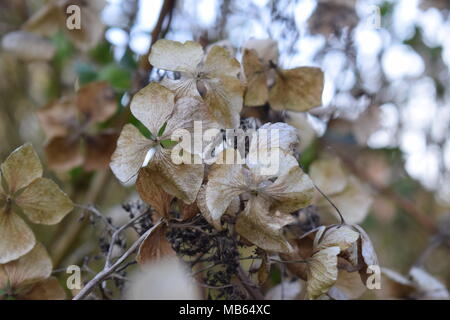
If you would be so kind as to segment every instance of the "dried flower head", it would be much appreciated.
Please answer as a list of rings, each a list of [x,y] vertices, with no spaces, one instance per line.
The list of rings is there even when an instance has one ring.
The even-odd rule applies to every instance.
[[[59,223],[73,208],[72,202],[67,196],[53,181],[42,177],[42,167],[38,157],[31,144],[25,144],[12,152],[1,165],[0,206],[0,263],[6,263],[16,259],[30,251],[35,244],[35,235],[19,215],[23,213],[32,223],[50,225]]]

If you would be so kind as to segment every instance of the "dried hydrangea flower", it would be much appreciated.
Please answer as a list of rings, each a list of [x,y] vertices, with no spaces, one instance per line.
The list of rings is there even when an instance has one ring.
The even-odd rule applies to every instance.
[[[18,214],[22,213],[27,216],[30,221],[37,224],[53,225],[59,223],[73,208],[73,203],[67,196],[53,181],[42,177],[42,167],[38,157],[31,144],[25,144],[12,152],[1,165],[0,208],[0,263],[6,263],[16,259],[30,251],[35,244],[34,234],[24,221]]]
[[[273,45],[273,41],[269,40],[259,40],[266,41],[270,44],[264,46],[260,45],[258,46],[251,44],[245,44],[242,61],[243,69],[247,84],[247,90],[245,96],[245,106],[259,106],[268,102],[273,109],[277,110],[306,111],[322,104],[322,94],[324,83],[324,78],[323,73],[319,68],[311,67],[300,67],[287,70],[283,70],[279,68],[273,58],[279,56],[274,54]]]
[[[64,289],[60,285],[57,279],[51,276],[52,270],[52,263],[45,248],[38,242],[31,251],[17,260],[4,264],[0,264],[0,300],[9,300],[13,299],[22,300],[63,300],[66,296]]]
[[[181,76],[179,80],[173,80],[166,78],[162,81],[163,85],[175,91],[178,97],[186,96],[203,97],[209,113],[214,120],[225,127],[232,128],[238,127],[239,123],[239,114],[242,108],[243,100],[243,87],[238,77],[240,69],[240,65],[238,61],[230,56],[227,50],[219,46],[213,46],[206,55],[199,43],[188,41],[184,43],[163,39],[157,41],[152,48],[149,58],[150,63],[157,68],[170,71],[179,72]]]
[[[25,24],[23,28],[27,31],[35,33],[43,36],[50,37],[54,35],[59,31],[63,31],[73,42],[80,50],[87,50],[93,48],[101,39],[103,35],[104,27],[100,17],[100,14],[105,4],[105,0],[92,0],[88,1],[78,0],[57,0],[49,2],[34,14]],[[68,29],[67,24],[69,15],[66,9],[71,5],[75,5],[80,8],[81,22],[80,28]]]
[[[200,209],[205,208],[202,213],[214,221],[219,221],[230,205],[239,196],[247,200],[244,211],[239,214],[236,223],[236,230],[247,240],[266,250],[278,252],[289,252],[291,247],[283,235],[282,228],[287,224],[294,221],[289,213],[305,207],[310,203],[314,190],[312,182],[306,174],[300,168],[296,159],[284,149],[291,145],[291,143],[281,143],[281,148],[274,148],[273,139],[268,143],[270,152],[278,152],[280,158],[277,173],[269,175],[262,175],[260,162],[251,163],[248,156],[245,164],[214,164],[211,169],[206,187],[204,204],[199,204]],[[252,138],[249,155],[258,148],[253,147],[256,142]],[[230,156],[230,149],[224,150],[225,156]],[[271,127],[275,128],[279,126],[275,124]],[[236,157],[237,152],[232,151]],[[281,137],[287,136],[281,133]]]
[[[117,131],[110,129],[98,130],[95,126],[111,117],[118,110],[113,89],[105,82],[93,82],[81,88],[75,96],[65,97],[53,102],[38,110],[37,114],[48,140],[45,147],[49,167],[58,171],[66,171],[82,164],[87,171],[107,168],[114,150],[117,139]]]
[[[147,138],[134,126],[130,124],[125,125],[118,140],[117,148],[112,157],[110,167],[118,179],[123,183],[128,183],[138,174],[137,185],[146,185],[149,178],[153,181],[151,185],[160,187],[167,193],[183,200],[187,203],[191,203],[195,200],[203,179],[204,168],[203,164],[175,164],[171,159],[172,148],[176,147],[179,141],[172,141],[172,134],[179,129],[192,130],[194,118],[198,116],[199,100],[192,97],[185,97],[175,100],[175,94],[168,89],[156,83],[151,83],[136,94],[131,103],[131,113],[150,131],[151,137]],[[144,199],[152,197],[153,190],[149,188],[147,187],[137,188],[148,195],[141,195]]]

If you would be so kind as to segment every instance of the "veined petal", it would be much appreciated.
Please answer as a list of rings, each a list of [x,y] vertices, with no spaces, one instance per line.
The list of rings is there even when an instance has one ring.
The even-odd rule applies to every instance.
[[[30,184],[34,180],[42,176],[42,166],[38,156],[35,151],[32,145],[27,143],[12,152],[1,165],[1,172],[9,188],[11,194]]]
[[[203,67],[200,69],[210,77],[220,77],[222,76],[237,77],[240,70],[240,65],[238,61],[234,58],[230,56],[229,52],[225,48],[218,46],[213,46],[206,57]]]
[[[236,164],[214,164],[211,169],[208,176],[208,182],[206,186],[206,205],[210,213],[212,219],[218,221],[234,199],[245,191],[246,181],[242,171],[242,165]]]
[[[110,165],[111,169],[118,179],[123,183],[130,181],[136,175],[143,164],[148,151],[154,146],[154,142],[144,137],[137,128],[130,124],[125,125],[117,142],[117,147],[111,158],[111,162]]]
[[[176,254],[166,237],[167,227],[165,224],[160,224],[144,241],[141,245],[136,259],[141,265],[152,263],[164,259],[171,258],[176,256]]]
[[[262,64],[254,50],[245,49],[242,60],[243,65],[243,69],[246,80],[247,85],[244,102],[246,106],[260,106],[265,104],[268,100],[269,94],[267,80],[268,82],[266,71],[267,73],[266,67]]]
[[[173,71],[193,73],[195,72],[198,65],[201,61],[203,57],[203,49],[199,43],[190,41],[183,43],[170,40],[162,39],[153,44],[149,57],[149,62],[155,67],[161,69]]]
[[[17,204],[24,212],[33,223],[51,225],[58,223],[73,209],[73,204],[69,197],[62,191],[56,183],[49,179],[43,178],[38,178],[29,185],[15,200]]]
[[[271,197],[275,201],[272,205],[272,209],[288,212],[292,212],[309,205],[313,197],[314,191],[314,186],[308,175],[304,173],[293,156],[286,154],[282,159],[282,163],[280,163],[280,170],[279,175],[273,184],[269,185],[265,190],[265,193]]]
[[[261,59],[264,64],[268,65],[270,61],[277,64],[279,54],[277,42],[271,39],[250,39],[245,43],[243,47],[248,50],[254,50],[257,54],[257,56]]]
[[[167,121],[170,117],[174,109],[175,103],[175,96],[173,92],[158,83],[153,82],[142,89],[133,97],[130,108],[133,115],[143,124],[149,129],[153,136],[157,135],[159,130]]]
[[[37,243],[32,250],[23,256],[2,266],[12,287],[18,287],[27,285],[31,283],[43,280],[49,277],[52,271],[52,263],[45,248],[41,243]]]
[[[5,212],[4,208],[0,208],[0,265],[17,259],[31,250],[35,244],[35,236],[31,230],[23,220],[19,216],[12,212]]]
[[[236,223],[236,231],[247,240],[264,250],[283,253],[289,253],[293,251],[292,247],[284,236],[282,230],[284,226],[295,221],[293,217],[287,214],[277,213],[279,214],[270,214],[268,209],[270,204],[261,197],[252,197],[247,203],[245,209],[238,217]]]
[[[269,150],[275,148],[279,148],[286,153],[291,153],[298,144],[298,139],[297,132],[295,128],[285,123],[279,122],[275,123],[267,123],[260,127],[252,136],[249,149],[249,153],[253,153],[262,150]]]
[[[324,83],[324,78],[323,73],[319,68],[307,67],[301,67],[289,70],[279,70],[276,77],[275,85],[270,89],[269,96],[269,102],[272,108],[276,110],[306,111],[314,107],[319,107],[322,103],[322,94]]]
[[[204,170],[204,164],[185,164],[187,163],[176,164],[172,161],[171,156],[172,149],[159,149],[155,154],[148,166],[146,167],[150,176],[154,177],[154,182],[161,187],[168,193],[183,200],[185,203],[189,204],[195,201],[203,180]]]
[[[325,293],[335,284],[338,275],[337,260],[337,256],[340,251],[339,247],[329,247],[315,253],[308,261],[307,278],[307,295],[309,299],[315,299]]]
[[[331,227],[321,234],[317,234],[321,239],[315,239],[315,247],[320,250],[329,247],[335,247],[335,246],[339,247],[341,251],[348,249],[351,245],[357,241],[359,237],[359,233],[352,230],[350,226],[341,225]]]

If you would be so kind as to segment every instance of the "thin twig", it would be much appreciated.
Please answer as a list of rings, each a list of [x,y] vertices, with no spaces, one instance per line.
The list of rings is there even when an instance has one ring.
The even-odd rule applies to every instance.
[[[84,286],[81,290],[72,300],[82,300],[99,284],[116,271],[120,266],[142,243],[162,222],[162,219],[160,221],[142,235],[141,235],[139,239],[133,243],[125,253],[119,258],[117,260],[114,264],[109,267],[106,267]]]

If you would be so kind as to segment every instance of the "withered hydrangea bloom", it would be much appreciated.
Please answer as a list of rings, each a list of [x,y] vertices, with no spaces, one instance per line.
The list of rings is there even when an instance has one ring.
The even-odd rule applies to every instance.
[[[116,112],[117,107],[114,90],[105,82],[93,82],[81,88],[75,96],[64,97],[45,106],[37,112],[39,119],[48,139],[45,149],[49,167],[58,171],[66,171],[80,165],[89,171],[107,168],[117,140],[118,135],[116,131],[112,129],[99,130],[96,125],[107,120]]]
[[[38,242],[31,251],[17,260],[4,264],[0,264],[0,300],[60,300],[65,299],[66,295],[63,289],[56,278],[51,277],[52,269],[52,263],[45,248]]]
[[[195,200],[203,179],[204,164],[191,164],[187,163],[175,164],[171,157],[172,149],[176,147],[179,141],[172,141],[172,134],[178,129],[185,129],[189,131],[193,130],[193,121],[198,114],[199,106],[202,102],[192,97],[186,97],[175,99],[175,94],[168,89],[156,83],[151,83],[135,95],[131,103],[131,113],[150,131],[151,137],[147,138],[134,126],[130,124],[125,125],[118,140],[117,148],[112,157],[111,168],[118,179],[123,183],[130,182],[139,173],[137,183],[138,189],[145,193],[141,197],[146,200],[151,196],[154,187],[160,187],[167,193],[183,200],[187,203],[191,203]],[[139,189],[139,185],[146,185],[147,187]],[[182,151],[187,153],[187,149]]]
[[[323,73],[319,68],[313,67],[302,67],[286,70],[281,69],[277,64],[278,55],[278,51],[276,42],[267,38],[266,40],[250,40],[244,47],[242,62],[243,69],[247,84],[247,90],[245,96],[245,106],[262,106],[268,101],[272,109],[279,110],[304,111],[322,105],[322,94],[324,83],[324,78]]]
[[[239,126],[239,114],[242,108],[244,87],[238,78],[240,69],[240,65],[238,61],[230,56],[227,50],[219,46],[212,47],[206,55],[199,43],[188,41],[184,43],[163,39],[158,41],[153,45],[149,58],[150,63],[157,68],[170,71],[179,72],[181,76],[179,80],[173,80],[166,78],[161,83],[176,92],[177,97],[186,96],[203,97],[208,111],[213,119],[218,123],[229,128],[234,128]]]
[[[52,225],[60,222],[73,208],[72,202],[67,196],[53,181],[42,177],[42,166],[36,153],[30,144],[25,144],[11,153],[7,159],[1,165],[0,202],[0,263],[5,263],[17,259],[31,250],[35,244],[36,240],[32,231],[18,214],[25,214],[31,222],[38,224]]]
[[[214,164],[209,173],[208,182],[205,189],[205,195],[198,198],[206,203],[200,203],[199,206],[205,216],[213,221],[219,221],[229,207],[239,196],[247,201],[243,212],[238,215],[236,223],[236,229],[241,236],[263,249],[278,252],[288,252],[292,249],[288,242],[283,235],[282,229],[285,225],[294,222],[291,213],[310,204],[314,190],[312,182],[299,166],[297,161],[289,152],[289,148],[296,140],[295,129],[285,124],[269,124],[260,129],[279,129],[281,133],[275,141],[271,135],[267,143],[258,143],[254,138],[250,143],[250,150],[244,164]],[[253,153],[259,152],[263,149],[269,151],[261,153],[257,156],[264,156],[270,153],[277,153],[279,157],[279,166],[274,174],[261,174],[263,165]],[[240,157],[236,151],[227,149],[223,153],[227,156]],[[252,155],[255,156],[256,162],[249,161]]]

